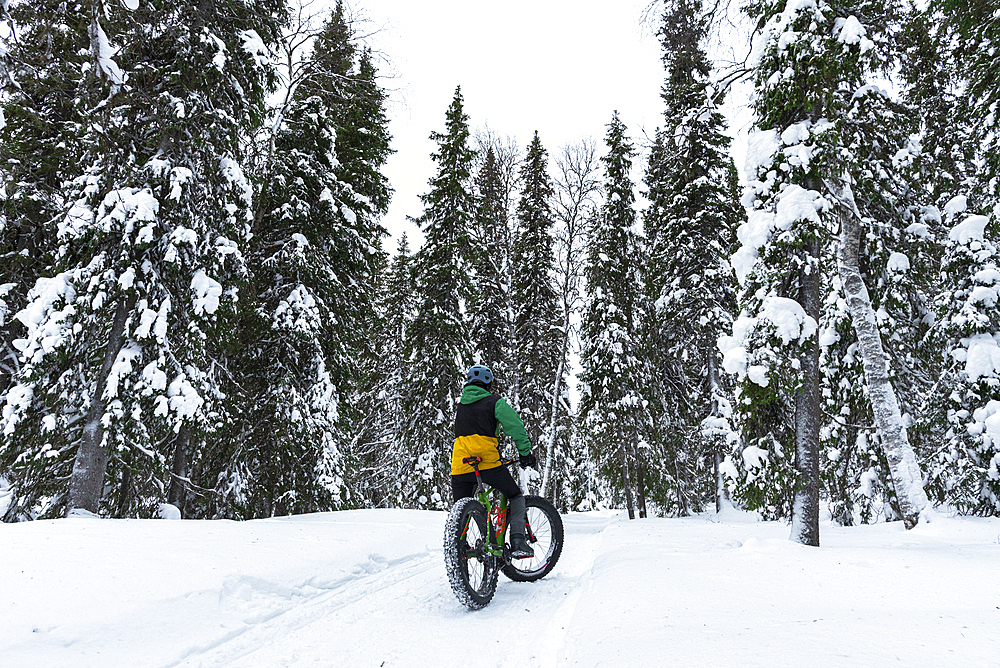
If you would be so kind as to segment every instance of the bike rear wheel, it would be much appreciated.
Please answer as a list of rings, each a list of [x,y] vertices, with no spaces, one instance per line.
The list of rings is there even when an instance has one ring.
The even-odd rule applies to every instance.
[[[485,550],[488,535],[486,510],[475,498],[464,498],[455,502],[449,513],[445,528],[444,541],[444,554],[446,568],[450,585],[457,598],[471,610],[481,609],[490,602],[496,590],[499,571],[497,558]]]
[[[526,559],[516,559],[502,569],[504,574],[512,580],[523,582],[535,581],[545,576],[552,570],[559,558],[563,547],[564,531],[561,518],[553,505],[546,498],[530,495],[525,495],[526,519],[525,535],[536,556]],[[508,539],[511,533],[509,529],[507,533]]]

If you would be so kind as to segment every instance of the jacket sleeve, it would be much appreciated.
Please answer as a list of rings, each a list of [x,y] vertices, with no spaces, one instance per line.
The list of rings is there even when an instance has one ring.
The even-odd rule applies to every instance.
[[[495,415],[504,433],[512,439],[520,455],[528,455],[531,451],[531,444],[522,420],[518,415],[509,405],[505,400],[501,398],[496,402],[494,410]]]

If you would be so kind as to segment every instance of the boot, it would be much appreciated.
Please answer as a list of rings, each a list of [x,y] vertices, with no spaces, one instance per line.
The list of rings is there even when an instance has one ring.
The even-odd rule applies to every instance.
[[[522,559],[534,557],[534,552],[526,540],[524,534],[512,534],[510,539],[511,551],[511,557],[514,559]]]

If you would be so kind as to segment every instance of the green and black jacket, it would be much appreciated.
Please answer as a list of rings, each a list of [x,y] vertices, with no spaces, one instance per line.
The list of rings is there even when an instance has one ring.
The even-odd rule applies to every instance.
[[[528,455],[531,450],[531,444],[521,419],[505,400],[476,384],[470,384],[465,386],[456,411],[455,439],[452,457],[451,475],[458,475],[473,472],[473,468],[462,461],[466,457],[477,456],[482,459],[478,469],[483,470],[500,466],[499,439],[500,429],[513,440],[520,455]]]

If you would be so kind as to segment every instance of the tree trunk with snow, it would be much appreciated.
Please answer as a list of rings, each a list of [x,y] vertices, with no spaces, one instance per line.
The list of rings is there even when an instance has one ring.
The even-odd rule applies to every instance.
[[[858,340],[869,396],[875,419],[876,428],[886,455],[905,527],[909,530],[916,525],[922,512],[930,506],[923,486],[920,469],[906,432],[896,394],[889,376],[887,362],[871,300],[859,268],[860,227],[851,189],[845,186],[838,194],[841,231],[841,240],[839,252],[839,272],[849,310]]]
[[[635,506],[632,488],[632,483],[630,478],[628,446],[624,442],[619,444],[620,462],[622,473],[622,481],[626,504],[630,520],[635,519]]]
[[[70,478],[67,515],[78,509],[94,513],[98,512],[103,492],[105,475],[109,456],[103,445],[104,433],[102,421],[107,403],[104,396],[108,377],[125,340],[126,319],[135,306],[136,296],[121,297],[117,306],[102,364],[95,381],[91,403],[85,419],[85,423]]]
[[[721,470],[725,445],[721,436],[712,436],[712,449],[714,460],[713,469],[716,489],[715,500],[716,513],[721,512],[723,505],[730,503],[729,494]],[[719,376],[719,365],[717,347],[712,341],[706,348],[708,380],[712,399],[711,415],[717,417],[723,415],[719,400],[722,395],[722,389]]]
[[[821,405],[818,338],[813,337],[804,347],[803,355],[799,358],[802,386],[795,398],[795,460],[796,478],[792,514],[792,526],[790,539],[803,545],[816,546],[820,545],[819,526],[819,433]],[[798,300],[806,314],[818,322],[820,309],[821,279],[819,268],[819,239],[812,239],[806,258],[806,264],[799,273],[800,290]]]
[[[645,464],[638,455],[635,457],[636,465],[636,504],[639,518],[647,518],[647,513],[645,487]]]
[[[171,473],[171,482],[167,501],[183,512],[186,495],[186,484],[188,477],[188,455],[191,432],[189,425],[183,425],[177,435]]]

